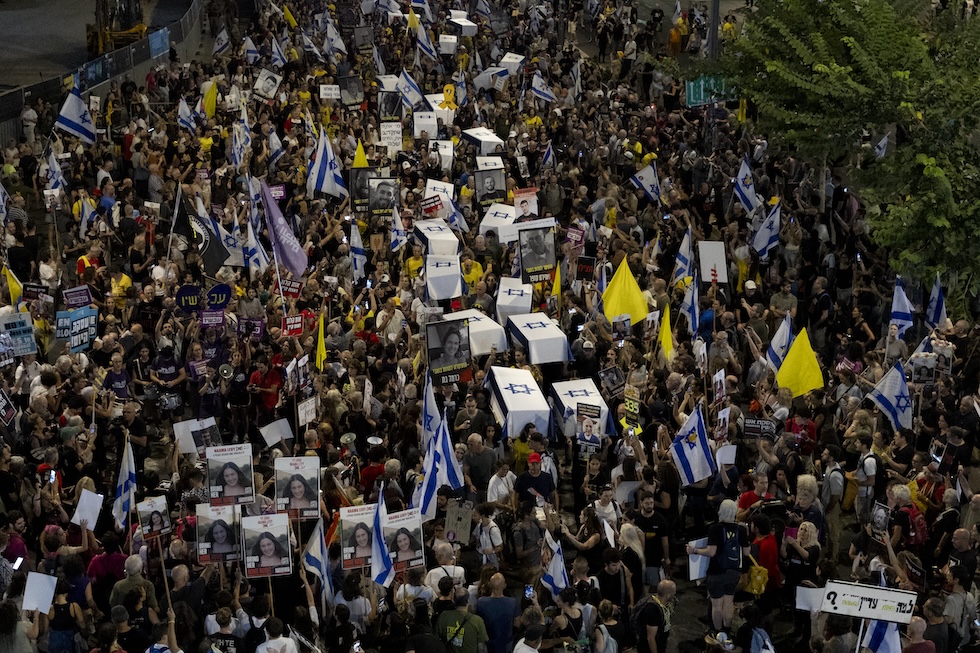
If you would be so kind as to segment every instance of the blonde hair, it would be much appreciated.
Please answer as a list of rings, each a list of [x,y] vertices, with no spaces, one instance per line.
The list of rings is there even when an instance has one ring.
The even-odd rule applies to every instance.
[[[804,475],[800,475],[797,479],[797,496],[804,494],[808,496],[811,501],[815,501],[819,495],[819,490],[817,481],[814,475],[806,474]]]
[[[815,525],[809,521],[803,521],[799,527],[797,540],[803,545],[802,541],[804,534],[807,536],[806,546],[811,546],[815,545],[819,547],[819,542],[817,536],[817,530]]]
[[[77,504],[84,490],[86,489],[93,493],[96,493],[96,486],[94,480],[87,476],[83,477],[76,483],[73,495],[74,501]]]
[[[644,537],[639,528],[631,523],[624,523],[620,529],[620,543],[624,546],[634,551],[638,556],[641,562],[641,567],[645,567],[644,542]]]

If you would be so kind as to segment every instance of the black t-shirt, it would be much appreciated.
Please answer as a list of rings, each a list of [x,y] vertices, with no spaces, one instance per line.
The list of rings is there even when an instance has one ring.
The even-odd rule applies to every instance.
[[[146,651],[152,644],[150,637],[145,632],[140,629],[132,626],[130,630],[124,633],[121,632],[117,634],[117,640],[121,648],[126,651]]]
[[[405,651],[413,651],[417,653],[447,653],[447,649],[444,643],[437,637],[430,633],[418,633],[410,636],[406,643]]]
[[[232,634],[214,633],[210,638],[213,648],[222,653],[242,653],[244,650],[242,638],[236,636]]]
[[[749,545],[749,541],[745,530],[733,524],[717,523],[710,528],[709,532],[707,545],[716,547],[716,554],[710,559],[708,570],[709,575],[721,575],[726,570],[722,566],[721,561],[725,554],[725,543],[733,537],[737,537],[739,541],[738,545],[741,550]]]
[[[650,517],[644,516],[641,512],[634,520],[634,524],[644,533],[645,539],[644,557],[647,566],[658,567],[663,563],[664,553],[662,545],[662,538],[668,534],[668,524],[664,516],[655,511]]]
[[[533,477],[530,473],[526,472],[518,477],[515,484],[515,489],[518,495],[520,501],[536,501],[535,493],[543,497],[545,502],[551,502],[555,490],[555,486],[551,475],[547,473],[541,472],[537,477]]]
[[[645,629],[647,627],[658,627],[656,639],[658,651],[665,651],[666,649],[669,632],[665,628],[666,621],[663,606],[662,608],[655,599],[649,602],[643,609],[637,620],[643,627],[645,631],[636,633],[638,653],[651,653],[647,640]]]

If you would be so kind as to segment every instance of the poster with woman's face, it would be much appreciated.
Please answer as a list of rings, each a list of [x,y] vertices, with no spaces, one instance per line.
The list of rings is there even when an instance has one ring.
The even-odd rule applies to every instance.
[[[300,457],[283,457],[275,460],[276,511],[287,513],[291,519],[315,519],[319,517],[319,458],[315,456],[304,456]]]
[[[156,497],[149,497],[137,504],[137,510],[140,522],[142,535],[144,540],[149,540],[171,532],[172,528],[166,497],[161,495]]]
[[[429,365],[435,384],[444,385],[460,381],[469,381],[472,373],[469,331],[468,320],[431,321],[426,324],[426,340],[428,351]]]
[[[371,565],[373,534],[373,521],[376,508],[374,504],[369,505],[341,507],[342,568],[347,569],[356,569]]]
[[[237,561],[241,559],[240,516],[240,509],[236,506],[210,506],[206,504],[197,504],[197,535],[198,559],[200,563],[225,562]]]
[[[420,511],[416,508],[388,514],[388,523],[383,528],[386,548],[390,553],[393,565],[396,573],[412,567],[424,567],[424,547],[422,543]]]
[[[208,472],[210,505],[217,506],[252,504],[255,500],[251,451],[250,444],[207,447]]]
[[[290,552],[288,516],[284,514],[268,514],[270,515],[248,516],[242,518],[243,544],[246,578],[254,578],[288,575],[292,574],[292,557]]]

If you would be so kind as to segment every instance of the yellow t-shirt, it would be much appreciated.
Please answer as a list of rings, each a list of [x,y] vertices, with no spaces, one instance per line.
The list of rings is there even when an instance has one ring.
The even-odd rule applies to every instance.
[[[471,189],[465,185],[460,189],[460,200],[462,204],[467,205],[472,203],[472,199],[475,194],[475,189]]]
[[[471,292],[475,292],[476,288],[476,285],[483,276],[483,268],[479,262],[473,261],[469,273],[463,272],[463,278],[469,287]]]
[[[424,263],[424,257],[415,257],[413,256],[406,260],[405,265],[405,271],[410,280],[418,277]]]
[[[122,274],[121,278],[117,281],[115,278],[111,279],[111,294],[115,303],[116,308],[120,310],[125,309],[127,298],[127,292],[132,286],[132,280],[127,274]]]
[[[209,137],[200,137],[199,140],[201,148],[204,153],[209,153],[214,143],[213,138]]]
[[[73,205],[72,210],[73,216],[77,219],[79,219],[81,215],[82,203],[84,201],[88,202],[89,205],[92,210],[96,210],[96,204],[90,197],[84,200],[80,199],[76,201]]]

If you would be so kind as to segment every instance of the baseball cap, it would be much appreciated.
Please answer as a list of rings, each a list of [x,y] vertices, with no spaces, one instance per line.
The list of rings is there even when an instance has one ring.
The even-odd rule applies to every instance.
[[[744,285],[746,289],[751,289],[753,290],[757,288],[757,286],[755,282],[750,280],[747,280]]]
[[[528,463],[541,463],[542,459],[541,455],[536,452],[529,454]]]
[[[595,348],[595,344],[591,341],[586,340],[582,345],[583,349],[593,349]]]

